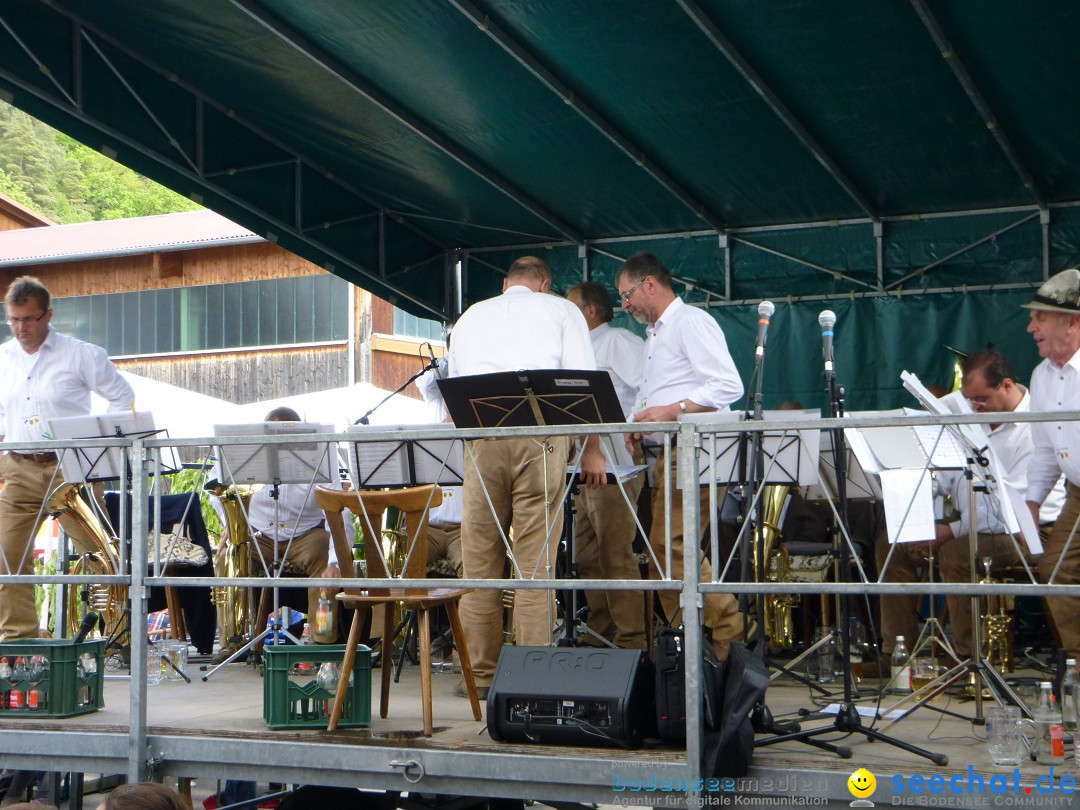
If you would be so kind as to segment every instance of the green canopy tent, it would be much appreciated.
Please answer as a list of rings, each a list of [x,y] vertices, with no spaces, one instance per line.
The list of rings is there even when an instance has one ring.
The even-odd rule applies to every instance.
[[[958,0],[776,0],[320,0],[8,0],[0,6],[0,97],[287,248],[416,314],[441,319],[499,290],[503,271],[514,257],[535,252],[550,262],[562,289],[585,277],[609,283],[621,260],[641,250],[653,251],[671,268],[688,300],[707,307],[725,328],[735,360],[748,378],[758,301],[776,302],[766,368],[765,405],[795,398],[815,407],[823,402],[817,316],[826,307],[837,312],[837,368],[852,408],[890,407],[908,400],[897,379],[904,367],[941,384],[952,375],[946,344],[972,350],[994,341],[1026,375],[1037,359],[1019,305],[1047,275],[1076,263],[1080,247],[1080,136],[1075,89],[1080,72],[1080,7],[1066,0],[1029,3]]]

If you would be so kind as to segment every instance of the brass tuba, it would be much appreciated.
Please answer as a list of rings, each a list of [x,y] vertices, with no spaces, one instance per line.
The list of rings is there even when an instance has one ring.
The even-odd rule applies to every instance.
[[[233,486],[218,494],[225,517],[225,526],[229,540],[214,558],[215,576],[224,577],[246,577],[250,575],[250,539],[246,510],[252,493]],[[222,646],[229,644],[243,644],[250,636],[254,612],[251,589],[243,587],[223,586],[211,588],[211,600],[218,609],[218,624]]]
[[[66,483],[59,486],[51,493],[45,507],[49,514],[56,518],[80,555],[71,569],[71,574],[111,576],[123,573],[120,568],[119,542],[104,525],[87,500],[92,495],[82,484]],[[107,633],[112,633],[122,620],[127,603],[127,585],[68,585],[66,597],[68,627],[72,635],[77,631],[85,611],[97,611],[104,620]]]
[[[791,582],[790,559],[787,551],[780,542],[780,523],[791,492],[791,486],[767,485],[764,490],[759,508],[761,519],[761,550],[754,549],[754,564],[755,582]],[[799,600],[798,596],[793,594],[765,593],[763,601],[762,627],[767,632],[770,652],[790,648],[794,642],[792,610]],[[759,560],[763,561],[764,571],[758,571]],[[754,535],[755,547],[759,536]]]

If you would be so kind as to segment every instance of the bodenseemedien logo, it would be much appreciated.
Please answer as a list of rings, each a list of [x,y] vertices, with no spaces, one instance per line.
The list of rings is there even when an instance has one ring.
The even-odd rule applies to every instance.
[[[848,780],[848,790],[856,799],[850,803],[850,807],[873,807],[876,805],[867,799],[875,792],[877,784],[874,776],[868,769],[860,768],[851,774]]]

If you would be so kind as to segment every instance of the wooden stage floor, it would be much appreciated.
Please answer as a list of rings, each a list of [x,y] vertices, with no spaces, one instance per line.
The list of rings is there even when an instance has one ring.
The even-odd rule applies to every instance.
[[[673,748],[619,749],[507,744],[492,742],[483,723],[472,720],[468,701],[451,694],[460,675],[444,671],[433,674],[435,736],[423,738],[417,667],[406,665],[400,684],[392,684],[389,718],[380,720],[375,695],[371,728],[342,730],[333,734],[318,730],[270,730],[263,721],[263,682],[254,667],[233,663],[204,683],[191,665],[192,683],[167,682],[147,688],[148,756],[158,774],[204,779],[235,778],[460,795],[520,797],[539,800],[677,806],[647,789],[653,777],[685,778],[685,752]],[[747,796],[775,797],[778,807],[791,795],[851,802],[846,780],[857,768],[868,768],[877,780],[874,804],[929,804],[935,806],[999,806],[1037,797],[1054,806],[1071,806],[1072,795],[1061,792],[1060,776],[1077,774],[1069,745],[1067,763],[1054,769],[1054,792],[1040,795],[1051,769],[1026,761],[1018,773],[992,767],[984,742],[983,726],[924,707],[886,731],[896,738],[949,757],[944,767],[888,744],[834,731],[821,738],[852,749],[849,760],[794,741],[757,748],[750,777],[717,787],[722,799]],[[129,757],[143,753],[130,751],[128,680],[107,680],[105,709],[93,714],[62,720],[15,719],[0,712],[0,751],[5,765],[98,773],[123,773]],[[779,720],[815,706],[808,687],[783,679],[768,689],[768,705]],[[958,696],[942,695],[932,703],[970,717],[975,704]],[[919,793],[913,777],[944,776],[945,790],[935,793],[928,781]],[[949,786],[979,785],[971,776],[982,776],[983,793],[951,792]],[[831,719],[802,719],[804,728],[831,724]],[[991,794],[993,776],[1007,787],[1007,794]],[[874,705],[868,696],[859,705]]]

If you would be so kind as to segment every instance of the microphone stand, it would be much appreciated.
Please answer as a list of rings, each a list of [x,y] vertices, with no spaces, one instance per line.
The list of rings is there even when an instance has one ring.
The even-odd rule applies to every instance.
[[[934,753],[865,726],[853,700],[853,675],[850,664],[850,639],[849,630],[851,611],[850,595],[844,591],[840,596],[840,614],[839,629],[843,661],[844,697],[832,724],[818,728],[781,735],[755,742],[755,746],[764,746],[792,740],[810,742],[820,735],[836,733],[860,734],[871,741],[878,740],[928,759],[940,766],[948,765],[948,756]],[[843,428],[832,428],[832,444],[837,483],[838,512],[840,517],[840,576],[846,580],[849,575],[851,563],[849,544],[844,539],[849,529],[846,478],[846,463],[847,451]],[[844,414],[844,388],[836,383],[831,357],[827,355],[825,376],[831,417],[842,418]],[[850,758],[852,752],[847,748],[840,748],[837,752],[841,758]]]
[[[401,385],[397,389],[390,393],[353,423],[358,424],[368,425],[370,416],[380,407],[395,396],[403,391],[411,384],[430,370],[437,370],[438,366],[438,359],[432,358],[422,369],[410,377]]]
[[[744,533],[743,547],[741,551],[741,581],[747,582],[750,576],[747,543],[751,544],[754,561],[754,581],[767,576],[764,543],[764,528],[757,505],[757,488],[765,483],[764,437],[762,431],[752,431],[749,440],[749,466],[743,463],[745,484],[742,505],[742,517],[744,527],[751,520],[752,529]],[[795,721],[776,722],[763,697],[751,710],[750,718],[756,734],[783,734],[800,732],[800,725]],[[749,403],[752,408],[746,412],[746,418],[758,422],[763,420],[762,396],[765,341],[763,335],[755,352],[754,384]],[[761,661],[766,662],[765,649],[769,641],[768,632],[764,618],[764,594],[759,590],[753,595],[758,626],[753,639],[747,639],[748,643],[756,642],[753,652]],[[844,756],[850,757],[850,751],[827,742],[814,739],[804,739],[803,743]],[[789,670],[779,667],[808,686],[821,688]],[[749,599],[742,594],[740,608],[746,617]]]

